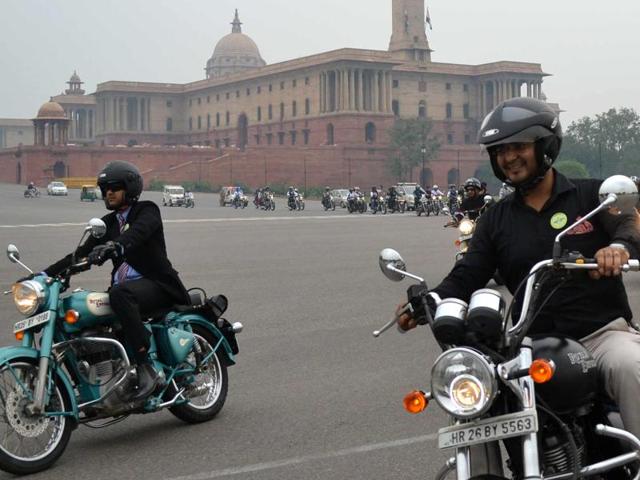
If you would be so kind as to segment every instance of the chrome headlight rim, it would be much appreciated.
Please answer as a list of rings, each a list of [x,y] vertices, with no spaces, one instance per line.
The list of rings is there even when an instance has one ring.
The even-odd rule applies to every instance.
[[[12,286],[12,290],[14,303],[19,312],[27,317],[36,313],[45,301],[46,297],[46,292],[43,286],[39,282],[32,280],[24,280],[26,281],[16,283]],[[20,288],[25,288],[33,294],[33,299],[28,303],[21,307],[20,301],[17,297]]]
[[[495,365],[479,352],[470,348],[460,347],[445,351],[435,360],[431,373],[431,392],[436,401],[446,412],[459,419],[468,419],[478,417],[487,412],[497,396],[498,388]],[[461,380],[475,382],[480,388],[480,401],[471,407],[465,408],[452,398],[450,389]],[[449,382],[438,377],[438,370],[444,361],[448,361],[450,365],[461,365],[460,372],[457,372]],[[461,363],[454,363],[448,358],[457,355],[461,355],[465,358],[470,359],[476,368],[475,371],[469,367],[465,368]],[[440,387],[444,387],[447,393],[443,394]]]
[[[458,227],[461,234],[464,235],[469,235],[473,233],[475,229],[475,222],[469,219],[465,219],[460,222],[460,223]]]

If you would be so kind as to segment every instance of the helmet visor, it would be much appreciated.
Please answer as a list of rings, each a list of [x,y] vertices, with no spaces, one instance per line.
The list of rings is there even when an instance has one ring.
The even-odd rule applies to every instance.
[[[553,135],[553,132],[541,126],[536,125],[525,129],[510,136],[490,143],[485,144],[486,149],[494,146],[512,143],[533,143],[540,139]],[[523,109],[516,109],[514,108],[510,110],[525,110]]]

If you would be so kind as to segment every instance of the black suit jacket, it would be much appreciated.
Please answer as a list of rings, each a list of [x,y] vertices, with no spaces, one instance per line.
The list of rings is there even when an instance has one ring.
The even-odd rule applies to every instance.
[[[172,266],[167,256],[162,220],[159,208],[156,204],[150,201],[141,201],[135,203],[130,209],[124,232],[120,233],[119,222],[114,211],[102,217],[107,227],[107,232],[102,238],[97,239],[92,236],[82,245],[78,247],[75,253],[77,259],[86,257],[93,248],[110,240],[121,244],[124,248],[124,259],[114,260],[111,277],[113,282],[113,274],[124,260],[144,277],[156,282],[171,296],[175,303],[182,304],[189,304],[189,296],[176,271]],[[47,275],[52,276],[58,275],[71,265],[72,253],[44,270]]]

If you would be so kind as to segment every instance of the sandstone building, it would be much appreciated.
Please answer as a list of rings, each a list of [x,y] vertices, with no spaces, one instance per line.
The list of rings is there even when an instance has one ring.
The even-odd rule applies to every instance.
[[[474,174],[486,158],[474,141],[482,117],[502,100],[518,96],[544,98],[541,85],[546,75],[539,64],[505,60],[476,66],[434,62],[426,33],[424,0],[392,0],[392,32],[388,51],[345,48],[269,65],[264,61],[255,42],[244,32],[237,10],[230,33],[219,40],[205,66],[205,78],[185,85],[128,81],[109,81],[98,84],[96,91],[87,96],[75,71],[64,94],[52,98],[63,108],[69,121],[68,140],[72,147],[49,146],[56,155],[22,149],[23,164],[26,156],[38,164],[28,174],[37,178],[51,176],[63,171],[77,176],[94,174],[104,161],[115,158],[129,159],[140,165],[146,178],[207,181],[216,184],[241,182],[254,187],[268,182],[342,186],[354,184],[367,185],[394,182],[385,164],[389,156],[388,131],[396,118],[430,118],[442,146],[437,159],[430,162],[424,172],[418,167],[411,175],[425,183],[450,183]]]

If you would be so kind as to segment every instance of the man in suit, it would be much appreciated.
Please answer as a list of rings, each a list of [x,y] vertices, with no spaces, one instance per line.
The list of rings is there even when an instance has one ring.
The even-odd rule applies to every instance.
[[[110,305],[122,324],[125,343],[133,353],[137,367],[138,387],[132,395],[132,400],[141,400],[153,392],[161,381],[148,356],[150,334],[143,324],[142,315],[178,304],[190,304],[189,297],[185,288],[167,257],[161,215],[158,206],[150,201],[138,201],[143,185],[142,178],[136,166],[124,161],[114,161],[107,164],[99,174],[97,180],[107,209],[112,211],[102,218],[107,227],[106,235],[99,239],[91,237],[75,251],[75,258],[87,257],[90,264],[101,265],[110,258],[113,263],[111,286],[109,290]],[[47,275],[54,276],[65,270],[72,262],[73,253],[68,255],[44,270]]]

